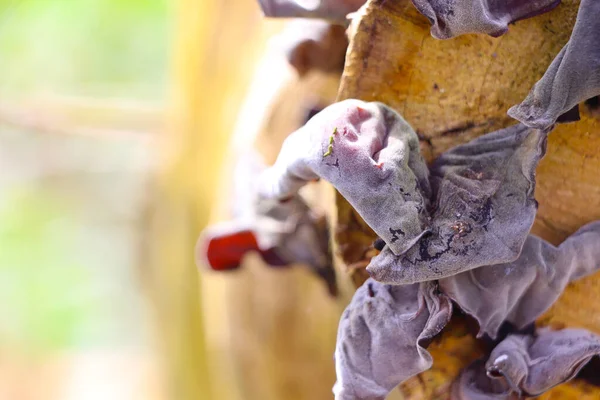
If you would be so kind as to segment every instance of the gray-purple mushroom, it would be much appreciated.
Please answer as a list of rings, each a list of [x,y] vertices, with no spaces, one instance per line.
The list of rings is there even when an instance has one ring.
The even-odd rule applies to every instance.
[[[298,263],[308,265],[312,271],[323,279],[332,295],[337,293],[336,281],[330,253],[328,228],[325,218],[313,212],[299,194],[281,200],[265,198],[258,194],[256,188],[260,174],[265,168],[257,154],[250,152],[241,156],[236,166],[234,181],[234,200],[233,220],[213,225],[205,229],[199,239],[196,248],[196,260],[199,265],[208,265],[211,269],[219,271],[233,270],[239,267],[244,256],[251,251],[258,252],[267,265],[279,267]]]
[[[418,241],[429,229],[430,222],[427,210],[431,190],[429,184],[427,167],[420,154],[418,137],[409,125],[393,110],[381,103],[369,103],[357,100],[346,100],[329,106],[315,116],[303,127],[289,136],[285,141],[276,162],[263,176],[260,192],[266,197],[285,198],[296,193],[300,187],[313,180],[323,178],[330,182],[350,203],[378,235],[383,238],[395,253],[402,254]]]
[[[369,278],[356,292],[351,302],[342,315],[338,331],[335,359],[337,380],[334,388],[335,400],[371,400],[384,399],[394,387],[411,377],[430,368],[432,364],[432,358],[425,348],[431,339],[440,332],[450,319],[452,312],[452,304],[448,298],[438,292],[435,283],[430,282],[403,286],[384,285]]]
[[[533,223],[537,207],[534,197],[536,166],[545,152],[546,136],[543,132],[527,128],[522,125],[517,125],[484,135],[466,144],[458,146],[443,154],[434,162],[430,169],[433,192],[430,231],[405,253],[398,253],[388,244],[381,253],[373,258],[367,268],[371,276],[380,281],[392,284],[404,284],[443,278],[483,266],[513,261],[517,258]],[[389,225],[393,227],[393,222],[390,218]]]
[[[274,166],[264,173],[260,191],[265,197],[284,198],[293,194],[307,182],[319,178],[327,179],[342,194],[386,244],[381,253],[371,260],[368,271],[378,281],[393,284],[404,284],[439,279],[482,266],[512,261],[517,258],[533,222],[537,206],[534,196],[535,168],[545,151],[546,133],[518,125],[485,135],[445,153],[431,166],[431,177],[419,150],[418,138],[409,125],[394,111],[381,103],[367,103],[356,100],[347,100],[328,107],[311,119],[305,126],[288,137]]]
[[[547,130],[564,114],[575,107],[581,102],[600,94],[600,3],[596,0],[582,0],[580,6],[576,22],[570,40],[554,60],[542,78],[535,85],[523,102],[509,109],[508,114],[528,126]]]
[[[509,23],[535,16],[551,10],[559,4],[561,0],[412,0],[417,9],[428,19],[432,25],[431,32],[432,36],[439,39],[446,39],[469,33],[482,33],[497,37],[507,32]]]
[[[573,378],[581,369],[594,356],[600,355],[600,337],[588,331],[580,329],[565,329],[557,331],[545,329],[538,331],[536,336],[524,335],[510,335],[493,349],[485,366],[488,376],[498,380],[504,381],[514,394],[527,396],[537,396],[552,388]]]
[[[453,382],[451,392],[451,400],[518,400],[518,396],[512,392],[506,383],[493,378],[488,377],[485,368],[485,364],[483,360],[477,360],[462,370],[458,378]]]
[[[340,22],[345,22],[347,15],[358,10],[364,4],[366,0],[259,0],[260,5],[263,12],[266,17],[292,18],[317,18]]]
[[[538,396],[558,385],[572,379],[591,358],[600,354],[600,336],[581,329],[565,329],[557,331],[541,329],[534,335],[510,335],[493,349],[487,361],[477,360],[463,370],[452,386],[451,400],[515,400]]]
[[[509,322],[517,329],[522,329],[532,323],[548,309],[559,297],[568,283],[600,270],[600,220],[584,226],[557,247],[533,235],[529,236],[517,260],[509,263],[486,266],[459,274],[439,281],[440,289],[460,306],[462,310],[471,315],[478,321],[480,327],[479,336],[486,334],[494,340],[503,322]]]

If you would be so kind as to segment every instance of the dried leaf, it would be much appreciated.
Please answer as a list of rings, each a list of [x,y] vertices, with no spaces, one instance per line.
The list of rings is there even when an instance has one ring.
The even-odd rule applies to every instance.
[[[561,115],[576,107],[578,103],[600,94],[600,3],[596,0],[582,0],[580,6],[576,22],[570,40],[553,61],[544,75],[534,86],[530,93],[522,103],[509,109],[508,114],[528,126],[546,130],[551,128]]]
[[[451,317],[452,307],[450,300],[438,292],[435,284],[430,282],[403,286],[384,285],[369,278],[356,292],[351,302],[342,315],[339,327],[335,355],[337,381],[334,387],[335,400],[365,400],[384,399],[391,390],[405,380],[431,367],[433,358],[425,349],[428,342],[443,329]]]
[[[439,39],[446,39],[469,33],[482,33],[497,37],[507,32],[509,23],[539,15],[552,9],[559,4],[561,0],[412,0],[417,9],[428,19],[432,25],[431,32],[432,36]]]
[[[568,283],[600,270],[600,221],[596,221],[581,228],[557,247],[535,236],[529,236],[518,259],[510,263],[486,266],[447,278],[439,281],[440,289],[451,298],[467,313],[471,315],[478,321],[480,328],[479,336],[486,334],[495,339],[501,325],[506,321],[512,323],[517,329],[521,329],[532,323],[550,307],[559,297]]]

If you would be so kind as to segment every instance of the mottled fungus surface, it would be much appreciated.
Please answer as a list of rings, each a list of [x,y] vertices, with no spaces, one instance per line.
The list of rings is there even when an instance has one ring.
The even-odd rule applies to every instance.
[[[595,356],[600,355],[600,336],[581,329],[566,329],[555,331],[541,328],[535,335],[510,335],[494,348],[485,363],[480,359],[464,369],[458,379],[453,383],[452,396],[453,400],[509,400],[539,396],[552,388],[571,379]]]
[[[275,164],[261,176],[260,193],[267,198],[278,199],[294,196],[303,185],[320,177],[330,181],[381,238],[377,246],[382,252],[373,258],[367,268],[372,276],[356,293],[340,322],[335,360],[338,379],[334,391],[337,399],[383,399],[397,384],[431,367],[431,358],[423,345],[443,328],[451,313],[450,298],[480,323],[480,334],[495,338],[505,321],[520,329],[531,324],[556,301],[568,283],[597,271],[600,266],[600,221],[586,225],[557,247],[529,234],[538,206],[534,198],[536,166],[545,152],[547,133],[520,124],[482,136],[443,154],[427,169],[419,152],[417,135],[398,114],[382,104],[347,100],[326,108],[286,140]],[[468,369],[453,390],[457,399],[514,399],[516,388],[490,378],[480,371]],[[525,393],[538,393],[535,388],[568,379],[561,370],[540,384],[520,388]],[[583,359],[577,349],[555,347],[566,361]],[[532,366],[529,376],[543,376]],[[511,363],[506,375],[516,368]]]
[[[432,338],[440,332],[450,319],[452,312],[452,305],[449,299],[437,291],[437,285],[431,282],[400,286],[383,284],[369,278],[356,292],[351,302],[342,315],[338,331],[335,358],[337,380],[334,389],[335,399],[340,400],[368,400],[383,399],[399,384],[411,377],[430,368],[433,360],[425,348]]]
[[[349,201],[371,227],[398,253],[404,252],[429,230],[430,223],[427,208],[431,191],[426,164],[420,155],[418,138],[408,124],[393,110],[381,103],[369,103],[356,100],[347,100],[329,106],[315,116],[303,127],[289,136],[285,141],[275,164],[262,177],[261,194],[266,197],[285,198],[296,193],[305,184],[319,178],[327,179]]]
[[[433,190],[430,231],[405,253],[397,253],[388,245],[370,263],[367,269],[374,278],[387,283],[402,284],[439,279],[482,266],[516,260],[531,228],[537,208],[537,203],[534,198],[535,180],[535,168],[545,152],[546,136],[543,132],[530,129],[522,125],[516,125],[511,127],[484,135],[466,144],[456,147],[441,155],[430,167],[430,181]]]
[[[557,385],[572,379],[579,371],[592,357],[600,354],[600,337],[588,331],[580,329],[565,329],[557,331],[544,329],[537,332],[537,336],[525,335],[511,335],[495,347],[486,363],[486,369],[488,376],[505,381],[512,391],[520,395],[531,396],[537,396]]]
[[[380,103],[367,103],[356,100],[347,100],[328,107],[286,139],[275,165],[264,174],[260,193],[267,197],[282,198],[295,194],[301,186],[314,179],[323,178],[331,182],[386,244],[381,253],[371,260],[368,271],[377,280],[392,284],[406,284],[443,278],[484,265],[513,261],[517,258],[533,222],[537,205],[534,199],[534,170],[545,151],[546,134],[520,125],[485,135],[467,144],[457,147],[442,155],[428,170],[419,150],[418,137],[412,129],[395,111]]]
[[[576,280],[600,270],[600,221],[596,221],[581,228],[557,247],[533,235],[528,237],[518,259],[513,262],[482,267],[447,278],[439,281],[440,289],[459,305],[462,310],[471,315],[478,321],[480,327],[479,336],[486,334],[491,338],[495,338],[501,325],[505,322],[509,322],[519,330],[532,323],[548,309],[560,296],[568,283]]]

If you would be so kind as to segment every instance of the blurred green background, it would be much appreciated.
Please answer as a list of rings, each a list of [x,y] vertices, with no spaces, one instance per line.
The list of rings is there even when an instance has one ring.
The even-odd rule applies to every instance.
[[[160,398],[160,387],[147,309],[140,285],[141,236],[148,181],[155,166],[154,139],[163,132],[170,50],[169,6],[165,0],[0,0],[0,399],[138,399]]]

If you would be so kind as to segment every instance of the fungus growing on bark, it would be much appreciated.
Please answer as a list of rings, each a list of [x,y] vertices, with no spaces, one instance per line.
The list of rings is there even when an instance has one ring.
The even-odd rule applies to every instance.
[[[451,392],[451,400],[518,400],[518,397],[512,393],[505,383],[495,379],[490,378],[486,373],[485,364],[484,360],[476,360],[467,367],[463,369],[458,377],[452,385]]]
[[[347,100],[328,107],[287,138],[276,162],[264,175],[260,191],[265,197],[284,198],[293,194],[308,181],[319,177],[328,180],[348,201],[386,244],[381,253],[371,260],[368,271],[378,281],[393,284],[405,284],[442,278],[485,265],[512,261],[517,258],[533,222],[537,206],[534,197],[534,170],[545,151],[546,134],[518,125],[485,135],[445,153],[431,167],[431,177],[419,150],[418,137],[409,125],[394,111],[381,103],[367,103],[356,100]]]
[[[370,263],[367,269],[374,278],[386,283],[403,284],[443,278],[486,265],[496,264],[516,260],[533,223],[537,207],[534,197],[535,181],[535,168],[545,152],[546,135],[542,131],[532,130],[520,124],[481,136],[470,142],[456,147],[441,155],[430,167],[430,180],[433,191],[430,232],[404,253],[397,253],[388,245]]]
[[[358,10],[365,2],[365,0],[259,0],[260,6],[263,12],[266,17],[274,17],[287,18],[291,17],[300,18],[317,18],[340,22],[345,22],[347,15]]]
[[[309,266],[311,270],[325,281],[330,294],[337,295],[336,281],[329,250],[329,237],[327,224],[324,217],[315,214],[298,194],[294,195],[282,200],[268,199],[257,194],[256,187],[258,177],[264,168],[257,154],[250,152],[241,157],[236,165],[233,196],[235,200],[232,221],[217,224],[207,227],[200,237],[196,249],[196,259],[198,264],[207,265],[214,270],[221,271],[238,269],[246,252],[254,251],[258,252],[267,265],[278,267],[299,263]]]
[[[369,278],[356,292],[351,302],[342,315],[338,331],[335,358],[337,380],[333,390],[336,400],[367,400],[383,399],[400,383],[417,374],[430,368],[432,364],[432,357],[425,349],[432,338],[440,332],[450,319],[452,312],[452,305],[449,299],[437,291],[436,283],[430,282],[400,286],[386,285]]]
[[[479,336],[485,334],[495,339],[501,325],[507,320],[519,330],[532,323],[548,309],[559,297],[568,283],[600,270],[600,221],[596,221],[581,228],[557,247],[533,235],[528,237],[517,260],[505,264],[491,265],[465,272],[439,281],[440,289],[460,306],[462,310],[471,315],[478,321],[480,327]]]
[[[296,193],[305,184],[317,178],[323,178],[332,183],[336,188],[353,206],[371,227],[396,252],[400,254],[407,250],[427,231],[430,223],[427,211],[428,201],[431,191],[429,184],[427,167],[419,152],[419,144],[417,136],[407,123],[393,110],[381,103],[368,103],[357,100],[347,100],[329,106],[309,120],[306,125],[290,135],[285,141],[275,164],[263,174],[260,192],[267,198],[285,198]]]
[[[535,16],[551,10],[559,4],[561,0],[411,0],[417,9],[428,19],[432,25],[431,32],[432,36],[439,39],[446,39],[469,33],[482,33],[497,37],[507,32],[509,23]]]
[[[510,335],[493,349],[486,364],[486,369],[488,376],[505,381],[512,391],[518,395],[537,396],[557,385],[572,379],[584,365],[588,363],[593,356],[600,355],[600,337],[588,331],[580,329],[565,329],[557,331],[544,329],[538,331],[536,336],[524,335]]]
[[[485,364],[480,359],[467,367],[453,385],[453,400],[482,400],[487,399],[508,400],[539,396],[554,387],[571,379],[595,356],[600,355],[600,336],[581,329],[565,329],[556,331],[541,329],[534,335],[510,335],[494,348]]]
[[[542,129],[549,129],[557,120],[560,116],[577,106],[581,102],[600,94],[600,3],[596,0],[582,0],[580,6],[576,22],[570,40],[553,61],[544,75],[535,85],[523,102],[509,109],[508,114],[512,117],[531,127]]]

